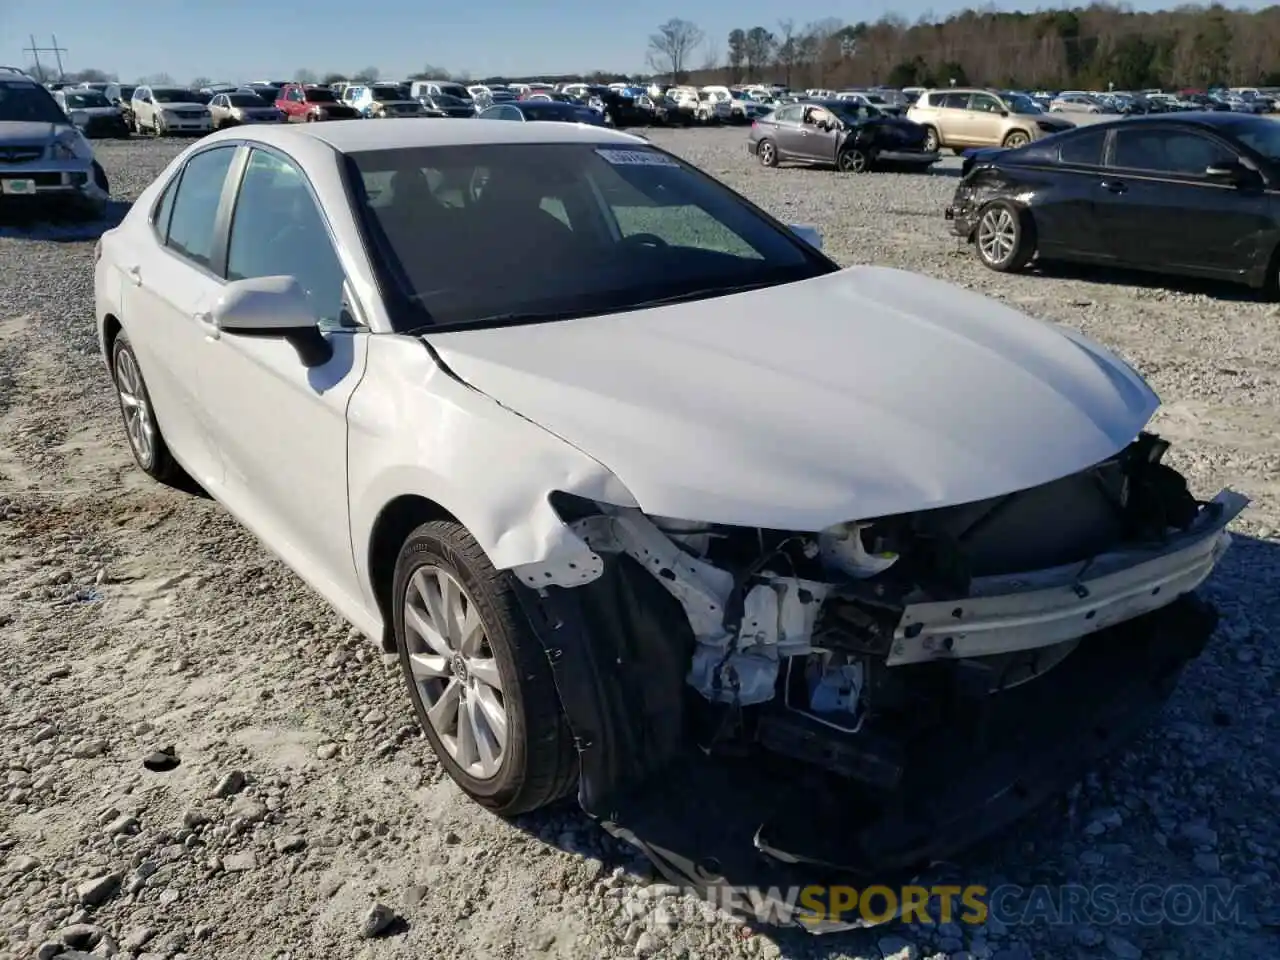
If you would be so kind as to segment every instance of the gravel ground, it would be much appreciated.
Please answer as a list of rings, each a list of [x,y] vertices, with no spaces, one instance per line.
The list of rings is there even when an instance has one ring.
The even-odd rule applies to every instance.
[[[569,805],[509,825],[484,813],[449,783],[421,738],[395,669],[211,502],[151,485],[132,465],[95,344],[92,317],[92,230],[0,231],[0,687],[0,922],[12,957],[54,956],[63,948],[136,957],[699,957],[1190,957],[1275,955],[1280,844],[1280,714],[1276,714],[1280,496],[1280,310],[1233,289],[1079,271],[1006,277],[986,271],[948,235],[940,213],[955,184],[955,160],[931,174],[845,176],[805,169],[762,170],[749,161],[741,131],[659,131],[651,137],[726,181],[785,221],[816,223],[840,262],[889,264],[940,276],[1089,333],[1126,355],[1165,399],[1156,424],[1201,496],[1229,484],[1255,498],[1209,591],[1224,617],[1210,650],[1190,669],[1157,729],[962,867],[965,883],[1114,884],[1122,901],[1143,883],[1244,891],[1238,923],[1047,922],[973,926],[904,924],[820,938],[751,928],[691,911],[689,903],[652,884],[645,866]],[[98,146],[118,198],[132,200],[182,145],[141,141]]]

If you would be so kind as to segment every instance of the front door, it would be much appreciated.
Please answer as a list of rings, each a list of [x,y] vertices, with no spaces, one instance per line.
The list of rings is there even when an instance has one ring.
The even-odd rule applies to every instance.
[[[840,134],[834,118],[829,111],[821,107],[810,106],[805,108],[802,130],[803,134],[800,144],[800,157],[807,160],[829,163],[834,162],[836,143]]]
[[[286,274],[296,278],[309,295],[334,353],[324,365],[307,368],[292,345],[282,338],[221,333],[206,343],[202,359],[201,389],[226,471],[221,498],[253,529],[279,549],[288,561],[326,595],[358,597],[347,510],[347,402],[364,372],[368,332],[346,305],[344,272],[331,239],[329,227],[302,172],[284,156],[256,147],[250,153],[234,208],[227,248],[226,275],[229,281]]]
[[[1154,269],[1235,276],[1256,265],[1260,250],[1274,245],[1269,199],[1259,178],[1256,186],[1243,186],[1211,180],[1203,173],[1210,164],[1225,161],[1238,162],[1240,158],[1228,145],[1199,131],[1145,125],[1115,129],[1109,166],[1099,186],[1099,224],[1117,260]]]
[[[221,462],[210,434],[208,417],[200,394],[202,349],[211,330],[205,319],[223,284],[212,268],[216,255],[217,221],[236,147],[228,145],[211,148],[193,155],[167,189],[151,216],[159,243],[137,246],[133,259],[124,262],[123,305],[125,328],[137,353],[159,426],[180,463],[206,489],[221,482]]]

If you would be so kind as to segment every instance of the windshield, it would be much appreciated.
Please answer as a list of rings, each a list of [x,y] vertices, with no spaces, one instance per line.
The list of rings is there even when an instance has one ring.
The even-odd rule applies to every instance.
[[[0,81],[0,122],[11,121],[32,121],[46,123],[67,124],[67,118],[49,92],[44,89],[29,82],[10,82]]]
[[[442,95],[462,99],[468,99],[470,95],[465,88],[460,85],[445,84],[437,85]]]
[[[64,94],[68,108],[87,108],[110,107],[110,103],[104,94],[96,91],[68,92]]]
[[[236,93],[227,95],[230,105],[234,107],[263,107],[268,106],[267,102],[257,95],[249,94]]]
[[[437,107],[448,108],[466,107],[467,103],[458,97],[443,93],[435,95],[430,98]]]
[[[863,93],[859,95],[866,101],[874,105],[887,105],[887,101],[880,95],[872,93]]]
[[[1280,162],[1280,123],[1264,118],[1248,119],[1242,118],[1239,122],[1231,124],[1226,128],[1247,146],[1271,160]]]
[[[136,89],[136,86],[120,86],[118,97],[123,100],[128,100],[132,99],[133,94]]]
[[[153,88],[152,93],[156,102],[163,103],[206,103],[208,98],[190,90],[167,88]]]
[[[1026,115],[1039,114],[1044,112],[1040,106],[1028,96],[1020,94],[1013,94],[1004,96],[1004,100],[1007,106],[1016,114]]]
[[[332,90],[317,88],[315,89],[306,89],[304,95],[306,101],[310,102],[333,103],[337,103],[337,96]]]
[[[879,111],[873,106],[850,101],[841,101],[825,105],[828,109],[840,119],[849,124],[856,124],[879,115]]]
[[[835,269],[726,188],[666,154],[643,147],[620,148],[570,144],[498,144],[358,152],[350,155],[359,208],[383,255],[379,258],[411,305],[411,316],[399,323],[404,330],[427,324],[470,324],[608,313],[636,308],[657,299],[711,297],[745,286],[786,283]]]
[[[374,100],[399,100],[401,96],[399,88],[392,86],[376,86],[371,88],[371,95]]]

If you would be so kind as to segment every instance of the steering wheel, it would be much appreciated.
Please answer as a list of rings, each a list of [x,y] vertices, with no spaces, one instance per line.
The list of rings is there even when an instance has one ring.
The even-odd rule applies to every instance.
[[[655,234],[647,233],[638,233],[624,237],[621,242],[628,245],[635,245],[650,249],[660,250],[669,248],[669,244],[663,239]]]

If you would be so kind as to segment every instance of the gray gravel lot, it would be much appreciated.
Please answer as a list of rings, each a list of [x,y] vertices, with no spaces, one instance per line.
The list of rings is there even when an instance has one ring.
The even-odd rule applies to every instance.
[[[1276,956],[1280,862],[1280,715],[1277,711],[1280,540],[1280,310],[1241,289],[1064,269],[1006,277],[985,270],[948,235],[941,213],[955,185],[956,160],[928,174],[839,175],[823,170],[758,168],[747,154],[742,130],[654,132],[650,137],[724,180],[784,221],[818,224],[840,262],[885,264],[939,276],[1092,335],[1119,351],[1152,381],[1165,403],[1154,426],[1176,443],[1171,458],[1204,497],[1229,484],[1255,498],[1209,591],[1224,616],[1210,649],[1189,671],[1157,729],[1095,770],[1067,796],[961,864],[963,883],[1021,886],[1029,923],[890,927],[820,938],[752,929],[691,910],[689,902],[649,884],[647,867],[568,805],[509,825],[463,799],[428,753],[394,668],[210,501],[150,485],[132,465],[93,335],[91,230],[0,230],[0,773],[0,948],[19,958],[55,956],[61,944],[99,956],[256,958],[519,957],[1049,957],[1180,958]],[[1178,885],[1188,899],[1163,904],[1186,917],[1207,889],[1240,892],[1235,922],[1140,923],[1095,915],[1050,923],[1033,886],[1113,884],[1122,910],[1145,888],[1147,912],[1163,902],[1142,884]],[[183,145],[140,141],[98,145],[118,199],[130,201]],[[380,937],[362,939],[375,902],[396,917]],[[157,750],[177,755],[177,768],[153,773],[142,762]]]

